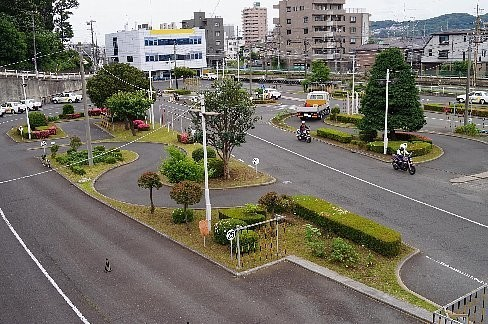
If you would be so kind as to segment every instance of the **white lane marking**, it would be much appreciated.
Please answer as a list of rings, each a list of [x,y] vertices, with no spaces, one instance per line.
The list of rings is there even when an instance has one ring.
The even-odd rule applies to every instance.
[[[0,184],[3,184],[20,180],[24,179],[29,178],[43,174],[53,171],[53,169],[48,170],[44,171],[43,171],[36,173],[24,176],[17,178],[0,181]]]
[[[479,283],[483,285],[487,283],[486,282],[460,270],[449,265],[441,261],[436,260],[428,256],[426,256],[426,258],[438,264],[456,272],[462,275]]]
[[[433,209],[447,214],[487,229],[488,229],[488,225],[478,222],[454,213],[422,201],[405,195],[387,188],[381,186],[358,177],[348,173],[332,167],[317,161],[293,151],[252,134],[246,133],[250,136],[283,150],[311,162],[324,167],[341,174],[356,180],[390,193],[409,200]]]
[[[89,322],[71,301],[64,293],[53,279],[47,272],[37,259],[29,249],[24,242],[20,237],[6,217],[1,208],[0,209],[0,213],[3,219],[11,231],[22,246],[44,275],[58,292],[63,298],[66,302],[77,315],[84,324],[89,324]]]

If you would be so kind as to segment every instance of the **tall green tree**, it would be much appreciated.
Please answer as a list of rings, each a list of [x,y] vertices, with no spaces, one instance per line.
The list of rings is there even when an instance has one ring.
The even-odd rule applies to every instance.
[[[173,72],[177,79],[178,78],[184,78],[182,79],[190,78],[196,75],[196,72],[190,68],[186,67],[176,67],[173,71]]]
[[[150,195],[150,202],[151,206],[150,210],[151,214],[154,213],[155,207],[153,201],[153,188],[156,188],[158,191],[162,186],[163,185],[159,176],[157,173],[149,171],[148,171],[146,172],[145,172],[139,177],[138,182],[138,186],[145,189],[149,189]]]
[[[0,66],[8,65],[14,62],[16,62],[25,58],[27,54],[27,47],[26,38],[24,34],[17,29],[11,18],[4,14],[0,14]]]
[[[311,64],[311,72],[309,76],[304,80],[303,79],[302,84],[304,88],[305,91],[311,83],[326,83],[330,78],[330,70],[326,63],[324,61],[318,60],[314,60]]]
[[[410,65],[405,62],[403,52],[397,48],[389,48],[377,55],[375,62],[371,70],[371,74],[366,89],[364,98],[362,99],[360,111],[364,116],[358,127],[361,131],[366,132],[376,131],[384,129],[386,98],[386,79],[387,69],[390,69],[390,79],[388,95],[389,102],[388,109],[388,126],[389,138],[394,138],[395,130],[416,131],[421,129],[426,123],[420,103],[418,90],[415,85],[415,78],[411,72]]]
[[[120,91],[127,92],[131,92],[143,89],[144,90],[149,89],[149,81],[144,72],[128,64],[118,63],[112,63],[99,70],[96,75],[87,81],[87,93],[91,101],[99,107],[104,107],[108,98]]]
[[[73,15],[72,9],[76,8],[80,5],[77,0],[58,0],[53,2],[54,24],[54,29],[63,43],[69,41],[74,35],[71,23],[68,21],[71,15]]]
[[[133,121],[137,119],[143,119],[152,102],[145,94],[143,91],[131,92],[124,92],[120,91],[106,100],[107,106],[110,110],[113,116],[125,121],[126,125],[126,128],[130,128],[134,137],[136,134],[136,130]]]
[[[215,148],[219,156],[224,161],[224,177],[229,180],[230,174],[229,163],[233,149],[246,142],[246,132],[253,127],[258,118],[255,114],[255,107],[251,100],[247,91],[243,89],[241,83],[229,78],[225,79],[214,82],[214,90],[209,90],[204,93],[206,111],[218,113],[218,116],[206,117],[206,121],[207,143]],[[197,132],[196,137],[202,139],[201,119],[198,115],[194,113],[192,122]]]

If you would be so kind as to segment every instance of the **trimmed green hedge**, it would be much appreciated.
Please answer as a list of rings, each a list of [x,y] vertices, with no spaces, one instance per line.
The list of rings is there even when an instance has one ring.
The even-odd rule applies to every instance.
[[[236,219],[244,221],[248,225],[260,222],[266,219],[266,210],[259,210],[254,213],[247,212],[245,208],[241,207],[236,207],[227,209],[219,210],[219,219],[223,220],[224,219]]]
[[[295,206],[295,211],[297,215],[312,222],[316,225],[333,232],[339,236],[348,239],[364,246],[385,256],[395,256],[399,254],[401,246],[401,233],[377,223],[371,220],[342,209],[328,202],[315,197],[307,196],[294,196]]]
[[[407,151],[412,153],[412,157],[424,155],[432,151],[432,143],[420,141],[416,141],[412,142],[408,142]],[[377,141],[368,143],[367,147],[370,151],[382,154],[384,149],[383,141]],[[406,141],[388,141],[387,154],[391,154],[395,153],[401,144]]]
[[[338,141],[342,143],[350,143],[353,138],[351,134],[343,132],[333,129],[324,128],[321,128],[317,129],[317,136],[327,138]]]
[[[341,114],[337,114],[336,117],[337,122],[348,123],[356,125],[358,124],[361,119],[362,121],[363,116],[361,115],[355,115]]]
[[[227,240],[226,235],[226,234],[230,229],[234,229],[238,226],[242,226],[240,227],[246,226],[246,222],[236,219],[224,219],[217,222],[214,226],[214,234],[213,236],[215,241],[220,244],[225,245],[230,244],[229,240]]]

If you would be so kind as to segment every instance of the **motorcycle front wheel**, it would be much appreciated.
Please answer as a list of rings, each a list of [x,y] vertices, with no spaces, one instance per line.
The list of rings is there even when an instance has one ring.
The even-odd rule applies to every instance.
[[[416,171],[416,170],[415,166],[411,165],[408,170],[410,174],[410,175],[414,175]]]

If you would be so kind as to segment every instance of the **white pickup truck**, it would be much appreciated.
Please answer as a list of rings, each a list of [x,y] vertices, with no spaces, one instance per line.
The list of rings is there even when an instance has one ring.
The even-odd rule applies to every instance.
[[[38,110],[42,107],[42,103],[34,100],[35,99],[24,99],[26,100],[21,100],[21,103],[26,105],[28,110]]]
[[[53,103],[67,103],[80,102],[82,99],[82,95],[78,95],[74,93],[65,92],[65,93],[58,94],[53,97],[52,100]]]
[[[1,104],[2,108],[4,108],[5,112],[5,113],[16,114],[25,112],[26,108],[27,109],[26,105],[23,104],[19,102],[5,102],[7,103]]]

